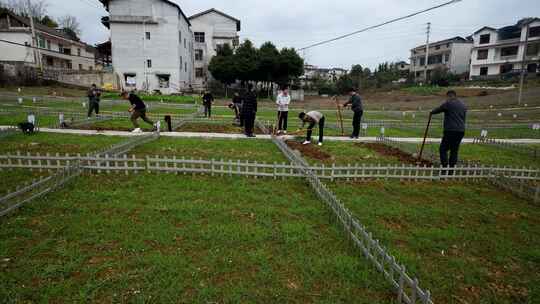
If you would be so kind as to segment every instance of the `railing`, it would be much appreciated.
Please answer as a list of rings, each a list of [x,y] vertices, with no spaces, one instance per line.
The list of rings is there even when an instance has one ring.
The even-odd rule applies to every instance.
[[[489,145],[498,147],[528,155],[535,159],[540,158],[540,149],[528,146],[510,143],[505,141],[488,138],[475,138],[473,142],[474,144]]]

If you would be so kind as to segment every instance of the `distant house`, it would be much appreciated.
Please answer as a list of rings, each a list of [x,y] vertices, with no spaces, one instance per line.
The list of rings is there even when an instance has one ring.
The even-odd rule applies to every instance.
[[[432,43],[430,43],[427,70],[427,77],[429,78],[433,70],[441,68],[445,68],[450,72],[456,74],[461,74],[469,72],[471,55],[471,50],[473,46],[472,40],[470,39],[459,37],[456,37]],[[424,74],[426,55],[426,45],[421,45],[411,50],[411,62],[410,71],[414,76],[416,81],[424,81]]]
[[[307,65],[307,63],[304,67],[304,74],[299,77],[302,85],[308,86],[312,84],[314,80],[319,79],[325,80],[331,82],[335,82],[341,77],[347,74],[348,70],[341,68],[320,68],[316,66],[312,65]]]
[[[193,82],[193,34],[190,27],[191,23],[178,4],[167,0],[100,0],[111,15],[102,18],[103,25],[110,28],[111,36],[111,48],[113,71],[120,77],[122,88],[130,90],[134,89],[149,91],[158,90],[165,94],[180,92],[190,87]]]
[[[0,10],[0,39],[14,43],[0,42],[0,61],[4,62],[19,63],[37,67],[40,63],[44,68],[49,69],[90,70],[96,69],[95,49],[71,36],[61,29],[54,29],[38,23],[34,23],[37,44],[36,49],[32,48],[32,40],[31,23],[29,18],[19,16],[7,10]]]
[[[211,76],[208,70],[208,66],[212,57],[216,55],[217,48],[222,45],[227,44],[233,49],[239,45],[239,36],[238,34],[241,30],[241,23],[238,19],[213,8],[194,15],[188,18],[191,23],[194,36],[194,65],[195,71],[194,86],[199,87],[206,86]]]
[[[484,27],[480,29],[473,34],[474,45],[472,51],[472,55],[470,69],[470,78],[486,78],[499,77],[505,74],[520,71],[522,67],[526,68],[529,73],[536,73],[539,71],[540,57],[540,18],[527,18],[520,21],[515,25],[505,27],[497,29],[489,27]],[[522,63],[525,50],[525,44],[527,33],[527,28],[529,28],[528,41],[524,65]]]
[[[410,69],[410,64],[406,62],[402,61],[396,63],[397,69],[401,72],[408,72]]]

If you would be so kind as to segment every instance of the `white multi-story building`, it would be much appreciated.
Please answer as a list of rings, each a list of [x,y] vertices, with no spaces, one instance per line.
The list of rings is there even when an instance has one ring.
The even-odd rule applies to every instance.
[[[528,18],[519,21],[516,25],[504,27],[499,29],[488,27],[484,27],[477,31],[473,34],[474,46],[472,50],[471,69],[470,78],[480,78],[499,77],[505,74],[514,72],[521,71],[522,67],[526,68],[529,73],[536,73],[539,71],[540,57],[540,18]],[[525,61],[523,66],[523,56],[527,39],[528,39]],[[527,38],[527,29],[529,30]]]
[[[104,25],[110,28],[112,49],[112,61],[114,72],[119,76],[123,89],[151,91],[158,90],[165,94],[180,92],[189,88],[193,82],[193,35],[190,22],[178,4],[171,1],[165,0],[100,0],[111,15],[103,18]]]
[[[29,18],[19,16],[6,10],[0,11],[0,39],[11,42],[12,43],[0,42],[0,61],[4,62],[17,63],[37,67],[41,64],[42,68],[49,69],[92,70],[96,68],[95,55],[95,50],[88,45],[75,39],[75,38],[58,29],[51,28],[36,22],[34,25],[36,37],[36,48],[32,48],[32,38],[31,23]]]
[[[439,41],[434,43],[430,43],[428,58],[427,73],[427,77],[429,78],[433,70],[442,68],[454,74],[461,74],[469,72],[471,54],[471,50],[473,45],[472,40],[460,37],[455,37],[450,39]],[[410,72],[414,74],[415,80],[424,81],[424,75],[426,55],[426,45],[422,45],[411,50],[411,58]]]
[[[233,50],[239,45],[239,37],[238,33],[241,29],[241,22],[237,19],[213,8],[189,17],[194,35],[194,47],[195,73],[194,86],[199,87],[204,87],[211,78],[208,68],[211,58],[216,55],[216,51],[219,45],[229,44]]]

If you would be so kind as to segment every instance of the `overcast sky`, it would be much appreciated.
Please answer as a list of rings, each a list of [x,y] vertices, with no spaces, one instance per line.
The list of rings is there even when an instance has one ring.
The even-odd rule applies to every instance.
[[[272,41],[279,47],[294,47],[299,48],[373,25],[448,1],[439,0],[289,0],[173,0],[181,6],[187,16],[211,8],[215,8],[242,20],[241,39],[250,39],[258,45],[266,41]],[[410,48],[426,43],[426,22],[432,22],[432,41],[440,40],[457,36],[467,36],[483,26],[499,27],[514,24],[523,17],[540,17],[540,0],[465,0],[441,9],[330,44],[307,50],[304,55],[307,63],[323,67],[338,67],[349,68],[353,64],[359,64],[373,68],[380,62],[389,61],[408,60]],[[98,0],[49,0],[49,13],[54,16],[69,14],[79,17],[82,27],[82,39],[91,44],[106,41],[109,35],[108,31],[100,22],[101,17],[107,14]]]

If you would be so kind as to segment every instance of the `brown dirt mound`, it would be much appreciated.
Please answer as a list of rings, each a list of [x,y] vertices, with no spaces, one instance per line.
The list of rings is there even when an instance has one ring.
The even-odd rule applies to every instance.
[[[379,143],[357,143],[354,145],[370,149],[382,155],[397,158],[401,162],[414,165],[418,164],[420,165],[433,166],[432,162],[426,160],[418,161],[418,159],[407,153],[396,148],[392,147]]]
[[[332,157],[331,155],[322,151],[315,145],[304,145],[301,143],[293,141],[286,141],[287,144],[291,149],[296,150],[302,153],[302,155],[309,157],[309,158],[324,161],[331,159]]]
[[[222,124],[216,124],[194,123],[190,123],[185,125],[180,128],[176,129],[176,131],[181,132],[191,132],[212,133],[216,133],[237,134],[244,134],[244,129],[240,127],[232,125]],[[265,134],[259,128],[255,128],[254,132],[257,134]]]

